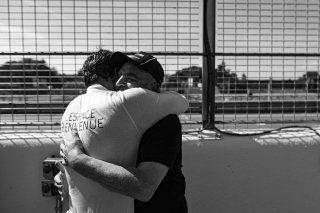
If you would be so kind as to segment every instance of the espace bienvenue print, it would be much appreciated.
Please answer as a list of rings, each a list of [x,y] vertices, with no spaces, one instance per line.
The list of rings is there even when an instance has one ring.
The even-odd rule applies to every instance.
[[[67,119],[61,122],[61,131],[64,132],[68,132],[77,130],[78,131],[82,131],[90,129],[92,130],[98,128],[103,128],[103,118],[101,117],[96,117],[95,110],[96,109],[90,109],[85,112],[81,113],[76,112],[72,112],[68,115]]]

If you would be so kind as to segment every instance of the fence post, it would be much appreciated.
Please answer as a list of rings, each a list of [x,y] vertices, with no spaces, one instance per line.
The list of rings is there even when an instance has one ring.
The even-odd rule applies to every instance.
[[[203,85],[202,96],[202,115],[203,127],[207,129],[214,129],[215,107],[215,43],[216,35],[215,37],[216,23],[216,0],[204,0],[203,9],[203,45],[205,56],[203,59],[203,66],[202,81]]]

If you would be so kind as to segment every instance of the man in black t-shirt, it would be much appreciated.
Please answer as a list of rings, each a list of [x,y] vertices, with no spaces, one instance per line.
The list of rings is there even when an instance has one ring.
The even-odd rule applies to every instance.
[[[177,115],[168,115],[150,128],[143,135],[140,144],[137,162],[137,167],[124,167],[98,160],[86,155],[79,137],[75,134],[73,143],[61,144],[61,152],[68,165],[84,176],[98,182],[108,189],[135,199],[135,213],[141,213],[148,212],[155,213],[160,212],[171,213],[187,213],[187,203],[185,197],[185,179],[181,171],[182,163],[182,140],[181,125]],[[157,69],[152,65],[161,66],[154,57],[143,53],[139,53],[129,60],[133,65],[122,71],[121,76],[117,83],[118,89],[126,89],[136,87],[141,87],[158,92],[163,79],[163,69]],[[55,178],[56,185],[60,188],[67,189],[61,186],[61,179],[64,175],[60,172]],[[146,75],[150,75],[155,79],[156,84],[148,82]]]
[[[135,199],[135,213],[145,213],[149,212],[156,213],[187,213],[187,203],[185,197],[185,179],[181,170],[182,166],[182,137],[180,120],[177,115],[168,115],[150,128],[145,132],[140,142],[140,145],[138,157],[138,164],[142,162],[156,162],[167,166],[169,169],[167,173],[161,182],[151,199],[145,203]]]

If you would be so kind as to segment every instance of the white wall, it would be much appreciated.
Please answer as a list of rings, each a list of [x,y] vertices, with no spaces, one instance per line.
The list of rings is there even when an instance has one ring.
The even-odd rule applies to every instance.
[[[305,132],[304,134],[297,133],[270,135],[257,138],[249,137],[239,137],[223,136],[223,140],[200,140],[195,137],[185,136],[183,147],[183,168],[187,181],[187,196],[190,213],[207,212],[232,213],[239,212],[249,213],[254,212],[265,213],[276,212],[281,213],[308,212],[312,213],[320,211],[320,139],[313,134]],[[0,180],[1,195],[0,200],[1,212],[5,213],[28,212],[54,212],[55,199],[41,196],[42,160],[54,154],[58,154],[58,146],[61,140],[54,134],[45,133],[33,135],[30,132],[26,134],[0,134],[0,167],[1,171]]]
[[[57,138],[50,138],[51,134],[46,133],[40,134],[35,134],[28,132],[30,133],[12,134],[0,134],[0,169],[1,173],[0,178],[0,187],[1,191],[0,202],[0,213],[16,213],[20,212],[31,213],[55,213],[55,199],[50,197],[42,197],[41,184],[40,180],[44,179],[42,176],[42,161],[47,157],[49,157],[54,154],[57,155],[59,146],[61,139]]]
[[[274,134],[256,138],[250,137],[238,137],[224,136],[222,140],[213,140],[203,141],[187,140],[184,144],[184,172],[187,178],[187,195],[190,212],[249,213],[302,213],[311,213],[320,212],[320,138],[311,133],[298,133],[292,133]]]

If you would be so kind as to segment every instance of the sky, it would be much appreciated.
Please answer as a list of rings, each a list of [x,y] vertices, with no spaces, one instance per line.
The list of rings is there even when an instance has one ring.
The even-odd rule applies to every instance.
[[[202,53],[203,0],[160,0],[146,1],[130,0],[124,1],[108,0],[104,1],[92,0],[88,1],[80,0],[1,0],[0,5],[0,52],[81,52],[94,51],[101,47],[108,49],[129,52],[143,51],[152,52],[189,52]],[[320,53],[320,0],[216,0],[216,45],[216,52],[257,53]],[[224,59],[228,68],[240,77],[244,74],[250,79],[295,79],[300,77],[307,71],[319,71],[320,64],[319,57],[220,57],[215,58],[218,65]],[[46,60],[51,67],[55,67],[58,71],[70,74],[80,69],[86,56],[51,56],[43,55],[36,58]],[[194,65],[202,67],[202,58],[198,56],[158,56],[159,60],[169,73]],[[21,58],[21,56],[0,56],[0,63]]]

